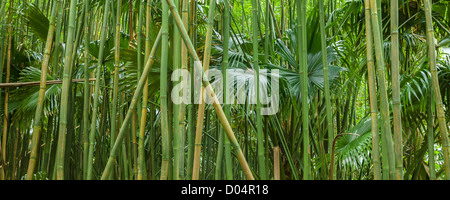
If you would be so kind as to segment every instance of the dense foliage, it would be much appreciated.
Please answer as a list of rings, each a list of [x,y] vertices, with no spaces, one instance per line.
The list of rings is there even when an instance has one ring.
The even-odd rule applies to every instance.
[[[0,139],[0,180],[36,179],[41,180],[59,179],[91,180],[102,179],[127,180],[187,180],[254,179],[297,180],[369,180],[392,179],[421,180],[450,179],[448,128],[450,99],[450,0],[98,0],[0,0],[0,111],[2,118]],[[174,103],[173,91],[182,87],[194,87],[194,78],[214,72],[230,72],[236,80],[229,81],[225,75],[203,80],[202,85],[213,103]],[[267,106],[260,98],[260,93],[272,93],[279,101],[279,110],[269,115],[263,115],[261,108]],[[218,90],[219,86],[248,97],[239,104],[237,96],[231,104],[219,104],[228,94],[228,90]],[[191,75],[189,81],[172,78],[181,68]],[[188,94],[192,100],[197,91],[191,89]]]

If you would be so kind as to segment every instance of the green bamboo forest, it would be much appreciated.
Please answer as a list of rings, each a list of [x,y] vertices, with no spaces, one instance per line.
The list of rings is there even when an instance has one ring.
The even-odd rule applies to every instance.
[[[450,180],[449,140],[450,112],[450,0],[0,0],[0,180]]]

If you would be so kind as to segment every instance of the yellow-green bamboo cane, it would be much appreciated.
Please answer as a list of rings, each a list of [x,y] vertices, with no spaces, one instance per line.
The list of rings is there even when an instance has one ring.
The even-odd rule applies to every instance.
[[[115,32],[115,46],[114,50],[115,50],[114,64],[115,68],[114,67],[113,92],[112,101],[111,122],[111,138],[110,136],[111,144],[111,150],[113,147],[113,145],[115,141],[117,125],[117,118],[116,120],[117,112],[117,101],[119,94],[119,86],[118,88],[119,80],[120,58],[120,36],[121,24],[120,20],[121,16],[121,12],[122,0],[118,0],[117,2],[117,6]]]
[[[85,11],[85,25],[84,23],[85,28],[84,32],[85,36],[84,41],[85,48],[84,73],[85,78],[84,82],[83,107],[83,179],[86,179],[87,176],[89,144],[89,119],[90,97],[90,91],[89,76],[90,78],[89,70],[90,56],[89,52],[90,36],[90,11],[89,13],[90,5],[90,0],[85,0],[84,3],[85,3],[84,7]]]
[[[223,24],[223,46],[227,48],[223,48],[223,58],[222,73],[225,74],[229,66],[229,49],[228,49],[230,37],[230,5],[228,0],[226,0],[224,5]],[[232,168],[231,145],[229,138],[223,133],[224,141],[225,166],[226,178],[228,180],[233,180]],[[229,106],[226,101],[223,109],[228,121],[231,119],[230,114],[230,104]],[[224,76],[223,79],[224,88],[226,88],[227,80],[226,76]],[[223,95],[225,98],[228,94],[226,90],[223,91]],[[225,131],[222,128],[221,131]]]
[[[307,83],[308,79],[307,54],[307,34],[306,19],[307,15],[306,12],[307,0],[299,0],[298,3],[298,40],[297,51],[298,53],[299,71],[301,79],[301,97],[302,105],[301,103],[302,117],[302,123],[303,145],[303,180],[309,180],[312,178],[310,162],[311,156],[310,148],[309,125],[308,123],[309,121],[308,88]]]
[[[53,6],[51,16],[49,22],[49,27],[44,53],[41,69],[40,87],[37,107],[36,108],[35,115],[33,123],[33,128],[31,148],[30,158],[26,178],[28,180],[32,180],[36,163],[41,127],[41,117],[43,109],[46,88],[47,74],[53,38],[55,30],[55,16],[56,10],[58,7],[57,5],[62,1],[57,1]]]
[[[393,121],[394,129],[394,141],[395,163],[396,179],[399,180],[403,179],[403,153],[402,136],[401,113],[400,89],[399,60],[399,45],[398,10],[398,0],[391,0],[391,57],[391,64],[392,86]]]
[[[441,134],[441,139],[444,161],[444,168],[446,176],[446,180],[450,180],[450,174],[449,151],[448,128],[445,117],[444,109],[444,105],[442,101],[442,97],[440,91],[437,69],[436,64],[436,48],[433,24],[432,23],[432,17],[431,4],[430,0],[424,0],[426,23],[427,39],[429,62],[433,90],[436,103],[436,112],[439,125],[439,129]]]
[[[324,6],[324,0],[319,0],[320,20],[321,43],[322,49],[322,61],[323,65],[324,85],[324,90],[326,106],[327,132],[328,130],[328,150],[329,154],[331,152],[332,142],[332,138],[334,138],[334,134],[332,118],[331,102],[330,97],[330,91],[328,75],[328,63],[326,43],[325,19]]]
[[[200,100],[201,102],[198,106],[197,124],[196,128],[195,143],[194,156],[193,167],[192,180],[198,180],[199,178],[200,163],[201,145],[203,129],[203,121],[205,109],[205,102],[203,96],[205,94],[203,86],[200,95]],[[211,50],[212,38],[214,19],[216,0],[211,0],[210,2],[208,18],[208,23],[206,35],[205,46],[203,61],[203,70],[206,71],[209,69]]]
[[[57,157],[56,161],[57,171],[56,177],[59,181],[64,179],[64,159],[67,128],[67,123],[68,101],[70,86],[71,73],[72,60],[73,42],[75,31],[75,16],[77,8],[76,9],[77,0],[71,0],[69,15],[69,24],[67,37],[64,67],[63,71],[61,97],[59,129],[59,133],[57,151]]]
[[[169,28],[169,8],[166,2],[162,1],[162,25],[161,30],[162,34],[161,58],[160,83],[160,107],[161,129],[161,135],[162,141],[161,140],[162,151],[161,174],[160,180],[167,180],[169,172],[169,161],[170,157],[169,148],[170,143],[169,134],[168,118],[167,85],[168,52]]]
[[[178,118],[179,124],[175,124],[175,126],[179,126],[179,129],[181,133],[180,142],[180,148],[179,155],[180,153],[179,164],[179,172],[178,176],[182,179],[185,175],[184,171],[185,161],[185,153],[184,148],[186,140],[186,132],[184,127],[186,126],[185,121],[186,106],[183,102],[179,105]],[[181,42],[181,69],[185,71],[188,67],[188,53],[187,48],[184,42]],[[188,0],[182,0],[182,13],[183,23],[185,27],[188,27],[189,17],[189,4]],[[181,36],[180,39],[181,41]]]
[[[104,49],[106,39],[107,31],[108,14],[109,10],[110,0],[106,0],[106,2],[104,5],[104,9],[101,35],[100,44],[99,54],[98,59],[96,71],[96,81],[94,89],[94,96],[93,109],[90,128],[89,157],[88,164],[87,179],[90,180],[93,178],[93,170],[94,152],[95,134],[97,130],[96,122],[97,122],[98,103],[99,99],[100,87],[100,77],[103,63]]]
[[[252,14],[253,46],[253,67],[255,71],[256,77],[256,85],[255,89],[256,99],[256,124],[257,152],[259,172],[260,179],[263,180],[267,179],[265,163],[264,147],[262,119],[261,111],[260,88],[260,76],[259,61],[258,57],[259,57],[258,51],[259,47],[258,40],[258,4],[256,0],[252,0]],[[267,54],[269,52],[264,52]],[[265,20],[268,21],[268,19]]]
[[[366,33],[367,57],[368,76],[369,92],[371,112],[372,134],[372,157],[374,168],[374,180],[382,180],[381,172],[379,150],[379,142],[378,119],[378,109],[376,92],[375,75],[374,63],[373,46],[373,41],[371,20],[370,9],[370,2],[365,0],[365,11]]]
[[[430,83],[429,88],[427,100],[427,107],[426,105],[427,113],[427,132],[426,139],[427,137],[428,157],[429,177],[430,180],[436,180],[436,174],[435,167],[436,169],[435,163],[435,159],[434,140],[435,142],[434,133],[434,123],[432,107],[432,103],[431,103],[433,98],[432,87]]]
[[[138,180],[142,180],[144,179],[145,167],[145,158],[144,141],[146,126],[147,111],[148,91],[148,77],[144,86],[143,93],[141,108],[140,122],[138,140],[138,164],[137,168],[138,170],[137,178]],[[147,47],[149,46],[148,42],[149,34],[150,30],[149,29],[147,17],[146,20],[146,25],[147,37],[145,45],[145,53],[147,53]],[[140,15],[139,20],[142,24],[143,19],[141,18],[143,18],[144,6],[145,1],[141,1],[140,10]],[[138,32],[141,38],[142,36],[143,38],[142,28],[144,27],[140,26],[139,27]],[[145,54],[146,58],[149,55]],[[148,12],[147,8],[145,12]],[[137,56],[141,56],[140,54]]]
[[[381,37],[381,32],[380,28],[377,4],[376,0],[370,0],[370,6],[372,18],[372,26],[374,38],[376,60],[377,62],[377,75],[380,92],[381,112],[381,117],[382,127],[384,130],[386,146],[387,146],[387,154],[389,166],[389,170],[390,178],[393,179],[395,178],[395,162],[394,147],[392,139],[391,124],[390,122],[388,98],[387,92],[385,72],[385,63],[382,51],[382,45],[383,41]]]
[[[173,116],[172,119],[173,151],[173,167],[172,174],[174,180],[180,180],[180,163],[181,153],[183,149],[181,144],[182,130],[180,126],[180,122],[182,125],[182,120],[180,120],[180,111],[181,105],[176,103],[172,103]],[[179,32],[173,24],[174,29],[172,39],[173,43],[173,53],[172,51],[173,62],[172,67],[174,71],[173,73],[179,78],[181,65],[181,40]],[[173,82],[174,85],[180,84],[180,80]],[[176,0],[176,5],[178,6],[180,5],[180,1]]]
[[[6,147],[7,143],[8,123],[8,117],[9,119],[8,113],[9,90],[7,87],[5,90],[4,106],[3,127],[3,134],[1,150],[3,163],[2,164],[2,169],[5,170],[6,166],[6,161]],[[11,19],[12,21],[12,10],[14,2],[13,0],[10,5],[10,11],[9,18],[10,16],[10,21],[8,24],[8,43],[6,70],[6,78],[5,83],[9,83],[10,79],[11,64],[12,56],[12,31],[13,29]],[[3,178],[5,178],[6,174],[5,175]]]

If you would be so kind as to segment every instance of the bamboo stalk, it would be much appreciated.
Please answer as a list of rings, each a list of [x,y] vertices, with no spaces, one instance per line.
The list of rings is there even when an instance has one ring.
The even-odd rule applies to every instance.
[[[430,0],[424,0],[425,12],[426,21],[427,39],[429,62],[433,90],[436,103],[436,112],[439,125],[439,129],[441,134],[441,139],[444,161],[444,168],[446,176],[446,180],[450,180],[450,168],[449,157],[450,153],[449,149],[448,128],[445,117],[444,108],[444,104],[443,104],[440,90],[437,70],[436,63],[436,52],[434,30],[432,22],[432,15],[431,4]]]
[[[160,109],[161,125],[162,147],[161,178],[161,180],[168,180],[169,156],[169,132],[168,121],[167,90],[167,80],[168,50],[169,28],[169,7],[166,2],[162,1],[162,25],[161,32],[162,36],[161,57],[160,87],[160,100],[161,104]]]
[[[2,156],[2,170],[6,171],[6,151],[7,139],[9,114],[8,112],[9,90],[7,87],[5,90],[4,106],[3,127],[3,134],[1,150]],[[10,75],[12,55],[12,10],[14,2],[13,1],[10,3],[9,18],[10,22],[8,24],[8,42],[6,69],[6,78],[5,83],[9,83],[10,79]],[[6,177],[6,172],[2,178],[5,179]]]
[[[205,94],[203,86],[200,92],[201,103],[198,106],[197,124],[196,127],[195,144],[194,155],[192,180],[198,180],[199,178],[200,162],[201,144],[203,125],[203,119],[205,115],[205,102],[203,96]],[[212,37],[214,21],[214,16],[215,10],[216,0],[211,0],[210,2],[209,9],[206,36],[204,53],[203,62],[203,70],[206,71],[209,69],[211,51]],[[202,79],[208,75],[202,75]],[[172,9],[171,10],[173,13]]]
[[[330,90],[328,74],[328,65],[326,37],[325,24],[324,4],[323,0],[319,0],[320,24],[321,39],[322,55],[323,70],[324,82],[324,92],[325,96],[326,112],[327,125],[328,137],[328,151],[330,154],[331,150],[332,142],[331,138],[334,138],[334,134],[332,116],[331,105]]]
[[[52,72],[52,76],[55,77],[61,77],[61,74],[58,74],[59,64],[60,41],[62,29],[63,14],[64,6],[65,1],[61,1],[63,2],[59,5],[57,17],[56,21],[57,21],[55,37],[55,45],[54,43],[55,49],[53,55]]]
[[[185,176],[184,170],[185,166],[185,153],[184,149],[186,141],[186,133],[185,128],[186,124],[185,123],[186,106],[183,102],[179,105],[178,118],[179,123],[174,126],[179,126],[180,136],[180,142],[179,146],[180,150],[179,155],[180,153],[179,168],[179,176],[182,180]],[[181,42],[181,69],[187,70],[188,66],[188,53],[187,48],[184,42],[181,41],[181,37],[179,37],[179,38]],[[188,27],[189,19],[189,4],[188,0],[182,0],[182,13],[183,23],[185,27]]]
[[[195,106],[192,101],[187,107],[188,113],[188,131],[187,135],[188,145],[188,151],[186,171],[187,171],[186,176],[187,181],[192,179],[195,143],[194,139],[195,135],[195,127],[194,123],[195,113]],[[195,25],[196,19],[196,9],[197,1],[190,1],[189,10],[189,28],[191,40],[195,42],[192,43],[195,45],[194,48],[196,48],[196,31]],[[191,88],[194,88],[194,74],[194,63],[193,56],[188,57],[190,61],[189,65],[191,80],[190,84]],[[195,91],[191,90],[191,101],[194,97],[194,92]],[[183,47],[186,47],[186,42],[185,44],[183,40]],[[186,50],[187,52],[187,47]]]
[[[100,81],[96,81],[94,89],[93,106],[92,116],[91,121],[89,137],[90,137],[89,148],[88,168],[87,173],[87,180],[91,180],[93,175],[94,148],[95,140],[95,135],[97,128],[96,123],[97,121],[98,105],[100,89]],[[102,26],[99,54],[98,59],[96,71],[96,80],[100,80],[101,71],[103,63],[104,51],[107,33],[107,26],[108,20],[109,4],[110,0],[106,0],[105,5]]]
[[[375,0],[370,0],[370,7],[372,14],[372,26],[374,34],[374,40],[378,74],[377,75],[378,80],[381,99],[380,98],[381,106],[381,123],[384,130],[385,140],[387,147],[387,154],[389,165],[389,170],[390,178],[393,179],[395,178],[395,162],[394,147],[392,139],[392,135],[390,123],[389,109],[387,91],[385,73],[385,63],[382,51],[382,45],[383,41],[381,37],[380,25],[377,5]]]
[[[223,44],[224,48],[223,53],[222,74],[226,74],[226,72],[229,66],[229,47],[228,49],[230,38],[230,3],[226,0],[224,5],[223,24]],[[233,180],[232,168],[231,149],[231,144],[229,138],[223,133],[224,140],[225,168],[226,180]],[[232,120],[231,119],[230,114],[230,106],[226,100],[227,94],[228,96],[227,90],[224,90],[223,93],[225,103],[223,107],[225,115],[228,121]],[[227,76],[224,76],[223,79],[224,88],[227,88]],[[224,131],[223,129],[220,130]]]
[[[261,109],[260,88],[260,71],[258,63],[259,62],[258,57],[259,56],[258,49],[259,46],[258,41],[258,6],[256,0],[252,0],[252,18],[253,40],[253,67],[256,73],[256,113],[256,131],[257,143],[258,159],[259,175],[261,180],[267,179],[266,174],[264,152],[263,130],[262,121]]]
[[[10,88],[23,87],[27,87],[40,86],[40,81],[35,81],[31,82],[26,82],[8,83],[0,83],[0,88]],[[45,85],[49,85],[62,84],[63,80],[49,80],[51,81],[46,81]],[[76,83],[85,81],[85,79],[72,79],[71,81],[72,83]],[[89,78],[88,81],[91,82],[96,81],[96,78]]]
[[[391,0],[391,57],[392,90],[393,109],[394,141],[395,162],[396,180],[403,180],[403,149],[402,136],[401,113],[400,90],[399,63],[399,45],[398,14],[399,10],[398,5],[398,0]]]
[[[372,157],[374,168],[374,180],[382,180],[381,172],[379,150],[378,112],[377,97],[375,78],[374,60],[373,51],[373,38],[371,21],[370,8],[370,2],[365,0],[365,11],[366,33],[367,57],[368,78],[369,88],[370,103],[372,128]]]
[[[67,127],[68,101],[70,89],[69,86],[71,67],[73,46],[73,42],[75,30],[75,14],[77,9],[75,0],[71,0],[70,8],[69,13],[69,24],[67,40],[67,49],[65,55],[65,59],[62,83],[61,100],[60,112],[59,127],[59,134],[57,147],[56,172],[56,177],[59,181],[64,179],[64,166],[65,150]]]
[[[32,140],[30,158],[26,178],[28,180],[32,180],[34,172],[37,159],[38,150],[39,142],[41,127],[41,117],[43,110],[45,93],[46,89],[47,72],[50,58],[50,54],[55,28],[55,16],[56,10],[61,1],[57,1],[53,6],[51,15],[49,23],[49,28],[44,52],[44,56],[41,69],[40,87],[37,108],[36,108],[33,126]]]
[[[140,123],[138,141],[138,170],[137,179],[139,180],[143,180],[145,176],[144,177],[145,169],[145,156],[144,141],[146,126],[147,111],[148,93],[148,77],[144,86],[143,93],[140,118]],[[139,19],[142,24],[143,22],[143,15],[142,17],[144,10],[144,5],[145,1],[141,1],[140,10],[140,15]],[[149,38],[150,34],[148,16],[146,18],[146,30],[147,38]],[[148,43],[149,39],[146,39],[145,48],[145,58],[149,57],[148,56],[147,53],[149,53],[147,49],[149,48],[149,44]],[[142,30],[142,26],[143,25],[139,26],[139,31],[141,32],[138,36],[142,37],[143,35]],[[139,53],[138,58],[141,57],[141,53],[140,55]],[[145,12],[148,12],[147,8]]]
[[[112,149],[115,141],[117,125],[117,101],[119,94],[119,86],[118,88],[119,80],[120,58],[120,39],[121,21],[120,23],[121,16],[122,4],[122,0],[118,0],[117,3],[117,7],[115,31],[115,43],[114,64],[113,93],[112,100],[111,121],[111,129],[110,148]]]
[[[298,15],[297,17],[299,25],[298,26],[298,42],[297,49],[299,61],[299,71],[301,78],[301,100],[302,120],[303,150],[303,180],[309,180],[312,178],[310,162],[311,155],[310,150],[309,125],[308,126],[309,119],[308,90],[307,81],[308,83],[307,54],[307,45],[306,14],[306,10],[307,0],[298,1]]]
[[[427,101],[427,132],[426,139],[427,137],[428,155],[429,176],[430,181],[431,180],[436,180],[435,162],[434,143],[435,138],[434,137],[434,123],[432,107],[432,99],[433,95],[431,89],[432,91],[432,87],[430,83]]]
[[[181,106],[176,103],[172,103],[173,110],[172,124],[173,138],[173,167],[172,171],[173,175],[173,179],[180,180],[180,163],[182,147],[181,143],[182,135],[182,125],[180,128],[180,123],[183,123],[180,119],[180,112]],[[173,30],[173,67],[172,65],[175,74],[178,78],[180,76],[179,71],[181,67],[181,40],[179,32],[173,24],[174,29]],[[180,4],[180,0],[175,0],[175,4],[178,8]],[[173,85],[177,84],[181,81],[173,82]],[[184,19],[183,22],[184,24]]]
[[[85,25],[84,23],[85,28],[84,32],[85,36],[84,44],[85,48],[84,73],[85,78],[84,81],[83,107],[83,164],[83,179],[87,178],[88,159],[89,153],[88,155],[89,149],[89,117],[90,99],[89,70],[90,57],[89,53],[90,35],[90,14],[89,10],[90,10],[90,0],[84,0],[85,18]]]

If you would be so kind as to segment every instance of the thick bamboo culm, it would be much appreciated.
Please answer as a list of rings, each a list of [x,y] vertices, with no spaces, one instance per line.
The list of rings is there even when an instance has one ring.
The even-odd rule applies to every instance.
[[[57,10],[58,6],[62,1],[57,1],[53,6],[50,21],[50,27],[48,31],[46,44],[44,52],[44,58],[41,69],[41,75],[39,95],[38,99],[38,103],[34,119],[32,138],[31,150],[26,179],[28,180],[32,180],[35,168],[40,135],[40,122],[43,109],[44,99],[46,88],[47,78],[47,74],[48,66],[50,58],[50,54],[55,28],[55,14]]]

